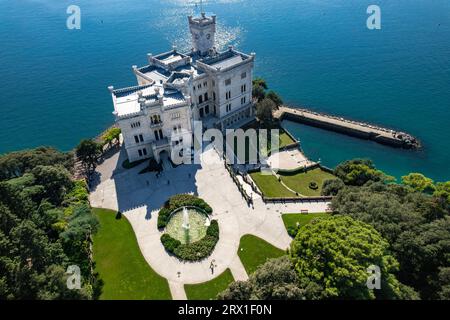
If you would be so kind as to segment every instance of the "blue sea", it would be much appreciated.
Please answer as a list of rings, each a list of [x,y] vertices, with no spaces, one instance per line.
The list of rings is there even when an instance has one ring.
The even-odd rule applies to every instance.
[[[311,158],[331,167],[344,160],[357,157],[370,157],[379,168],[396,177],[412,172],[421,172],[438,181],[450,180],[450,0],[439,0],[212,0],[204,2],[205,11],[217,13],[219,21],[218,46],[224,48],[231,44],[243,51],[257,53],[255,73],[267,80],[271,88],[282,95],[286,103],[406,131],[418,137],[425,146],[418,152],[394,149],[369,142],[289,122],[284,124],[301,142],[303,150]],[[190,50],[186,16],[199,11],[198,1],[166,0],[0,0],[0,109],[0,153],[43,145],[51,145],[63,150],[70,150],[83,138],[95,136],[112,123],[112,101],[106,86],[122,87],[136,84],[130,66],[146,64],[146,54],[167,51],[174,44],[184,50]],[[370,30],[366,27],[367,7],[375,3],[381,8],[381,30]],[[81,10],[81,30],[69,30],[66,26],[68,5],[78,5]]]

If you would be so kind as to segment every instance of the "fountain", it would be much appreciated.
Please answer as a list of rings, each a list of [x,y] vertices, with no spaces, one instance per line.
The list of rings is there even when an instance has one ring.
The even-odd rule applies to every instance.
[[[183,207],[183,222],[182,227],[184,230],[185,239],[186,243],[189,243],[189,231],[190,227],[189,222],[189,213],[186,207]]]
[[[206,235],[206,231],[210,223],[208,216],[196,209],[187,207],[183,207],[173,213],[166,227],[166,232],[179,241],[184,244],[195,242],[201,239]]]

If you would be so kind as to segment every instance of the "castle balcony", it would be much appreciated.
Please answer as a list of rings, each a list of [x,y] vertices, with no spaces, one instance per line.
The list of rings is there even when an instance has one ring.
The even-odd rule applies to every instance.
[[[163,126],[163,121],[158,121],[160,122],[154,122],[150,124],[150,128],[159,128]]]

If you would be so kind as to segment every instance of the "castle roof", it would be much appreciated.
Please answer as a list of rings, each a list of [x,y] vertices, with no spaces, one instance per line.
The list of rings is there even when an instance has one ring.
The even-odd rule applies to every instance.
[[[160,100],[163,108],[170,108],[183,103],[187,103],[187,101],[181,92],[175,89],[169,88],[165,89],[162,85],[148,85],[136,86],[112,90],[115,111],[117,116],[120,117],[128,116],[139,113],[142,110],[140,98],[144,99],[146,105],[157,104]]]

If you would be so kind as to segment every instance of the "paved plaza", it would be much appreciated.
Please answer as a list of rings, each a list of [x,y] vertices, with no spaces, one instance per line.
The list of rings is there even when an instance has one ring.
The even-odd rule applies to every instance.
[[[286,249],[292,241],[285,229],[281,216],[282,212],[289,213],[305,210],[312,212],[325,212],[328,202],[289,203],[285,204],[265,204],[258,195],[253,194],[254,206],[250,208],[241,195],[215,150],[207,147],[202,156],[202,165],[184,165],[164,170],[158,179],[155,173],[138,174],[147,164],[142,164],[132,169],[122,169],[121,164],[125,158],[123,150],[106,159],[98,168],[98,181],[91,189],[90,201],[93,207],[113,209],[122,212],[131,223],[144,258],[155,271],[167,279],[174,299],[186,299],[183,285],[205,282],[214,278],[229,267],[235,280],[245,280],[248,276],[237,254],[240,238],[246,234],[253,234],[281,249]],[[183,262],[167,253],[160,241],[161,232],[157,228],[157,215],[159,209],[169,197],[180,193],[193,193],[204,199],[213,209],[212,219],[218,220],[220,228],[220,238],[211,256],[201,262]],[[213,259],[217,266],[212,274],[209,266]]]

